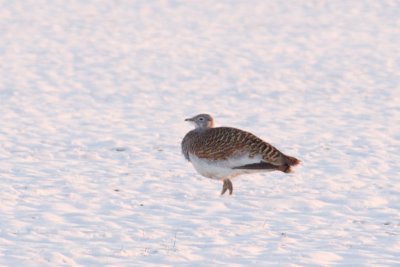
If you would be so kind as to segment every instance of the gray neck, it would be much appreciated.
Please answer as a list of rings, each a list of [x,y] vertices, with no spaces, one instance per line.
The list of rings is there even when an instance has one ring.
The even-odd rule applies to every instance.
[[[199,133],[204,132],[212,127],[197,127],[192,131],[198,132]]]

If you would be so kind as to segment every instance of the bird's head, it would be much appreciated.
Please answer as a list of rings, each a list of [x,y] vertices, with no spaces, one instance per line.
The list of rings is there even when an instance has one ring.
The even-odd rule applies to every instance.
[[[195,125],[196,129],[203,129],[212,128],[214,124],[213,119],[210,115],[206,114],[201,114],[194,116],[195,117],[185,119],[185,121],[187,121],[191,122]]]

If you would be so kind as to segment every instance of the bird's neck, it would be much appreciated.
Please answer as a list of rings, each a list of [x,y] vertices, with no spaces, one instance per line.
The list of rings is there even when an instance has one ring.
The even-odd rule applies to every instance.
[[[213,128],[211,127],[197,127],[193,130],[196,132],[201,133],[207,131],[207,130]]]

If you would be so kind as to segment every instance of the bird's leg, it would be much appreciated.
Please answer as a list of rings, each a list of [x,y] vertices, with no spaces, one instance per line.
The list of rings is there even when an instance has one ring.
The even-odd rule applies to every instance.
[[[233,191],[232,181],[231,183],[230,179],[224,179],[223,182],[223,187],[221,193],[222,196],[227,190],[229,190],[229,194],[231,195]]]

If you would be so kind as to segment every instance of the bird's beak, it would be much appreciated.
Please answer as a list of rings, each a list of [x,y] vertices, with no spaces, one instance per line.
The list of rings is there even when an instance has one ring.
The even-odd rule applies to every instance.
[[[186,118],[185,121],[189,121],[190,122],[194,120],[191,118]]]

